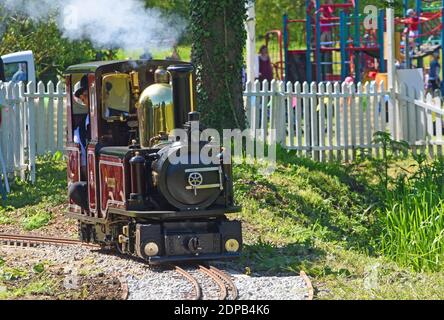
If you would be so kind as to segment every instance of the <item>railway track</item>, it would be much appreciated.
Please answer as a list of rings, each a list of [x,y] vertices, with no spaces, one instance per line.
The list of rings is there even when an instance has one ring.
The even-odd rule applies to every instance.
[[[0,234],[0,244],[11,246],[30,247],[36,247],[41,245],[70,246],[81,246],[90,248],[99,249],[100,246],[92,244],[87,244],[77,240],[68,239],[64,238],[57,238],[37,236],[24,235]],[[122,289],[122,293],[121,300],[127,300],[129,295],[128,285],[125,277],[121,276],[115,273],[114,276],[120,283]]]
[[[192,300],[200,300],[204,299],[204,292],[208,291],[208,281],[202,281],[202,277],[209,279],[218,289],[218,300],[238,300],[238,290],[231,278],[231,276],[215,267],[207,265],[191,265],[192,270],[191,272],[178,266],[173,266],[174,270],[187,280],[193,287],[190,298]],[[0,234],[0,244],[11,246],[28,247],[37,247],[41,245],[68,246],[81,246],[90,248],[99,249],[100,246],[93,244],[87,244],[77,240],[62,238],[56,238],[39,236],[25,235]],[[125,300],[128,296],[128,291],[127,287],[122,279],[120,279],[122,284]],[[194,272],[200,273],[199,278],[193,275]]]
[[[0,234],[0,244],[3,244],[7,245],[12,246],[33,247],[41,245],[71,246],[75,245],[98,249],[100,246],[92,244],[87,244],[77,240],[68,239],[64,238],[55,238],[38,236],[24,235]]]
[[[204,291],[208,290],[207,285],[201,279],[202,276],[209,278],[218,288],[218,300],[238,300],[238,292],[237,288],[229,275],[222,271],[212,266],[200,265],[191,265],[192,271],[186,270],[178,266],[173,266],[173,268],[193,286],[192,293],[190,299],[193,300],[200,300],[204,299]],[[201,275],[197,277],[192,274],[197,272]]]

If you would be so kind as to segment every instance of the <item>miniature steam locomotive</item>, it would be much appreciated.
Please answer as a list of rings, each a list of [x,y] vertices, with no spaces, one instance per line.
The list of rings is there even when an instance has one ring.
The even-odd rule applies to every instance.
[[[199,113],[194,111],[195,99],[194,72],[192,64],[157,60],[140,60],[115,62],[96,62],[72,66],[66,71],[67,97],[67,140],[69,208],[66,216],[79,220],[79,233],[82,241],[96,243],[106,247],[115,246],[121,253],[138,256],[152,264],[157,264],[180,261],[211,260],[239,257],[242,246],[241,222],[228,220],[226,214],[240,211],[233,201],[232,164],[224,162],[224,149],[218,145],[217,163],[208,164],[197,155],[205,148],[215,148],[212,138],[197,142],[198,148],[191,148],[192,139],[176,139],[172,131],[182,128],[189,138],[199,123]],[[185,159],[199,159],[196,161],[171,161],[171,155],[185,155]]]

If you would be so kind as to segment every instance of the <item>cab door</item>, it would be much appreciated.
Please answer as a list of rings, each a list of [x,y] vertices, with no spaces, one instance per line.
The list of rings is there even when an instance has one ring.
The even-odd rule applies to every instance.
[[[99,197],[100,191],[99,175],[98,160],[99,147],[98,142],[98,112],[97,99],[96,80],[94,74],[88,74],[89,96],[89,104],[90,126],[91,138],[87,148],[87,166],[88,198],[90,214],[96,218],[102,218],[101,214]]]
[[[72,85],[71,76],[66,76],[66,88],[67,96],[66,100],[67,106],[67,135],[66,133],[67,140],[66,144],[67,160],[67,176],[68,188],[74,183],[80,181],[80,146],[73,142],[73,112],[72,89]],[[81,208],[75,204],[70,198],[69,211],[73,213],[81,213]]]
[[[74,74],[66,77],[66,86],[67,98],[66,102],[67,106],[67,133],[66,135],[67,139],[66,143],[67,161],[67,173],[68,189],[74,182],[79,182],[85,179],[85,171],[82,175],[81,163],[82,165],[82,149],[79,143],[75,143],[74,137],[76,128],[78,127],[81,120],[85,118],[88,112],[88,107],[83,107],[74,101],[73,94],[76,83],[85,75],[81,74]],[[70,199],[69,212],[74,213],[81,214],[83,210]]]

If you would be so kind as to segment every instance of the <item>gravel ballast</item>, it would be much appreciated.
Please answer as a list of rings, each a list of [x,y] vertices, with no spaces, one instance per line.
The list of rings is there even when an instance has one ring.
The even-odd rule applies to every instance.
[[[69,270],[68,274],[84,273],[116,273],[127,279],[129,293],[128,300],[182,300],[191,299],[193,287],[186,279],[173,270],[158,267],[153,268],[138,260],[125,258],[106,252],[93,250],[79,246],[62,247],[52,246],[41,246],[37,248],[25,248],[4,246],[0,245],[0,255],[4,260],[25,261],[29,264],[45,261],[51,264],[63,266]],[[308,298],[308,288],[302,277],[298,276],[248,276],[230,269],[225,269],[231,274],[239,292],[239,300],[304,300]],[[203,287],[203,299],[217,299],[218,293],[218,286],[209,278],[202,275],[194,269],[186,269],[194,276]]]

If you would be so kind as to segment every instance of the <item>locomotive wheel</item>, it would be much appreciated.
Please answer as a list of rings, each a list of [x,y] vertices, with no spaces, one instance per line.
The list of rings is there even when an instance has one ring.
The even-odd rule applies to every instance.
[[[87,224],[85,224],[79,221],[78,224],[78,230],[79,240],[83,242],[89,243],[93,241],[93,235],[92,226]]]
[[[115,241],[115,247],[119,254],[123,255],[127,254],[123,251],[123,244],[120,244],[119,241]]]
[[[120,254],[124,255],[129,253],[129,240],[128,242],[129,233],[127,233],[128,237],[126,237],[122,234],[123,229],[125,225],[119,225],[115,230],[114,235],[115,241],[114,239],[114,244],[116,248],[116,249]],[[126,238],[126,243],[125,241],[124,243],[125,239]],[[126,250],[125,248],[126,245]]]

